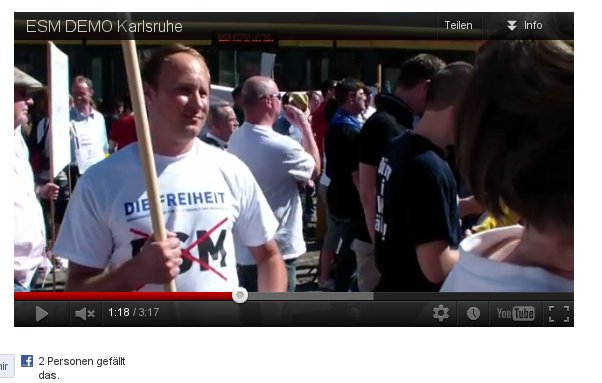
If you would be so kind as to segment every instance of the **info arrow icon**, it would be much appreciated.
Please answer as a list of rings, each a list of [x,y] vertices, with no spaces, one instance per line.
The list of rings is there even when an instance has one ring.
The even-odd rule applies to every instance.
[[[507,20],[507,21],[509,25],[507,26],[512,32],[516,27],[516,20]]]
[[[38,306],[36,306],[36,312],[35,314],[36,322],[38,322],[45,318],[49,315],[47,311]]]

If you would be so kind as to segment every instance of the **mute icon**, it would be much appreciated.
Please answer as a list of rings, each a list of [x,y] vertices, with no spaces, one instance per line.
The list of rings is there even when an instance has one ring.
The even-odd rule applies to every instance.
[[[82,320],[86,321],[87,317],[87,312],[85,307],[79,310],[75,311],[75,317],[78,318],[82,319]]]

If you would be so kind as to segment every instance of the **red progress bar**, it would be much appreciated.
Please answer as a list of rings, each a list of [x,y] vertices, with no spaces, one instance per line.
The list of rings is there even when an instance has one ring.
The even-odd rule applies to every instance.
[[[14,292],[14,301],[232,301],[232,292]]]

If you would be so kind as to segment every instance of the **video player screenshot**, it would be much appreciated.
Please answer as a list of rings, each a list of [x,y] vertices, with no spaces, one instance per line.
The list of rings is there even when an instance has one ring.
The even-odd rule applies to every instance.
[[[240,329],[274,328],[292,335],[298,327],[355,329],[360,328],[467,328],[463,335],[493,327],[544,328],[575,327],[574,282],[574,12],[312,12],[132,12],[14,12],[14,329],[80,335],[95,328],[105,334],[135,332],[188,328],[192,334]],[[129,357],[117,351],[109,355],[31,353],[19,355],[0,354],[0,376],[32,379],[54,380],[75,381],[78,369],[126,369]]]

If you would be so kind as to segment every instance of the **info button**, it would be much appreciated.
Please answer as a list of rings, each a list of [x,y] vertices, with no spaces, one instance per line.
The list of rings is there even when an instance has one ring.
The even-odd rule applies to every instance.
[[[437,35],[439,39],[455,39],[480,40],[482,37],[482,18],[481,13],[438,13]]]

